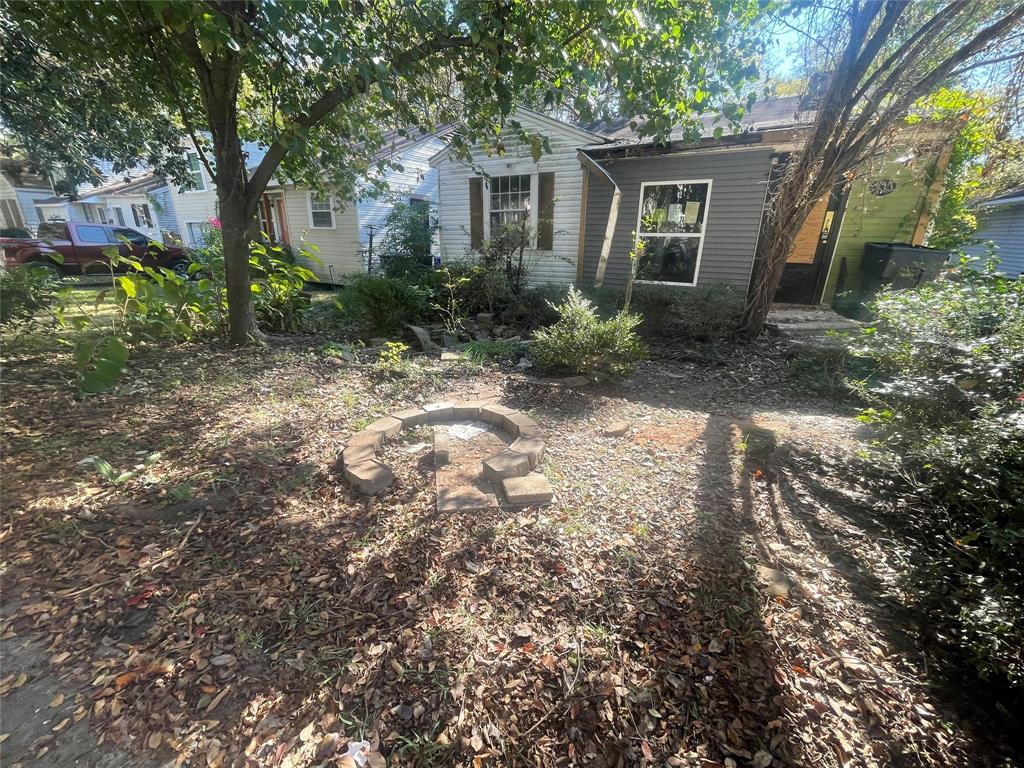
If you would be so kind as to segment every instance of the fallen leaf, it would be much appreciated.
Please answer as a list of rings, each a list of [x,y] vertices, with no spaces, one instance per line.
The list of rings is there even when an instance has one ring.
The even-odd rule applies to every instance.
[[[59,693],[50,701],[49,706],[52,708],[56,708],[60,707],[63,703],[65,697],[63,693]]]

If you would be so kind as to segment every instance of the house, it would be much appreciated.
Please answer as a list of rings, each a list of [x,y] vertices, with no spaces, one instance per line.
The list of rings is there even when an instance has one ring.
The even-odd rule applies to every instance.
[[[301,245],[310,246],[320,263],[311,261],[308,265],[322,283],[339,283],[345,274],[366,271],[371,230],[376,246],[380,246],[388,213],[397,201],[431,208],[435,197],[436,177],[426,160],[443,145],[438,135],[423,134],[407,138],[393,131],[371,161],[391,160],[399,167],[381,171],[390,191],[383,198],[362,193],[354,206],[333,195],[321,195],[309,189],[272,181],[262,197],[259,208],[260,229],[270,240],[298,250]],[[204,243],[210,219],[217,216],[216,190],[197,153],[189,152],[189,159],[193,180],[193,189],[172,187],[171,193],[185,245],[197,248]],[[247,142],[243,146],[250,167],[255,168],[265,154],[265,149]]]
[[[636,280],[680,287],[725,283],[744,293],[749,288],[769,188],[779,177],[791,153],[799,149],[814,113],[799,96],[757,103],[743,116],[741,133],[717,136],[713,118],[704,119],[703,136],[695,141],[677,130],[660,144],[639,136],[634,121],[577,126],[521,108],[515,118],[530,132],[547,136],[552,151],[536,161],[511,130],[502,134],[503,154],[488,156],[477,146],[470,165],[443,149],[430,159],[438,172],[440,245],[444,259],[457,259],[476,251],[507,225],[526,226],[533,281],[599,286],[624,284],[631,270],[630,254],[641,240],[646,245],[637,262]],[[920,224],[936,194],[927,174],[908,165],[902,156],[879,161],[870,178],[839,186],[835,195],[818,203],[791,255],[780,299],[804,303],[830,302],[838,290],[856,286],[862,244],[870,240],[924,236]],[[854,207],[844,232],[842,213]],[[874,197],[890,199],[879,205]]]
[[[17,229],[26,230],[34,234],[43,214],[37,206],[39,202],[53,196],[52,186],[47,178],[30,170],[29,164],[22,160],[11,158],[0,158],[0,227],[7,229]]]
[[[99,175],[95,184],[81,184],[73,195],[50,195],[35,202],[40,220],[115,224],[136,230],[157,241],[166,242],[179,239],[179,230],[172,197],[167,182],[142,166],[126,173],[115,173],[109,161],[98,161],[97,166]]]
[[[978,203],[980,225],[970,244],[964,247],[964,251],[967,255],[983,258],[987,255],[990,243],[998,247],[997,255],[1000,260],[999,271],[1011,277],[1019,278],[1024,272],[1024,188],[1019,188]]]

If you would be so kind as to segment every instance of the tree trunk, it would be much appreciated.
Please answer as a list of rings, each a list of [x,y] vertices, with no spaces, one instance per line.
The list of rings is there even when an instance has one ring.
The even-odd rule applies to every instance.
[[[238,140],[236,136],[217,142],[219,215],[222,227],[228,307],[229,335],[232,343],[238,345],[248,344],[259,337],[252,301],[249,261],[250,242],[253,238],[255,216],[251,202],[248,198],[243,155]]]

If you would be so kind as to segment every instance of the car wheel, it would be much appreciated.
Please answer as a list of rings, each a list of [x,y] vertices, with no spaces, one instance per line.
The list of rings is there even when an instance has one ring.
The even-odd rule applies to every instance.
[[[173,261],[169,266],[169,269],[174,272],[178,276],[187,280],[191,278],[189,271],[188,272],[190,263],[182,259]]]

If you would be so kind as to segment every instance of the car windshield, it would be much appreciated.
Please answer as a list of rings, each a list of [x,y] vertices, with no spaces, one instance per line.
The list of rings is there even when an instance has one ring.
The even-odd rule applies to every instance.
[[[68,238],[66,223],[42,223],[38,226],[37,237],[42,240],[67,240]]]

